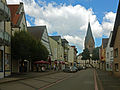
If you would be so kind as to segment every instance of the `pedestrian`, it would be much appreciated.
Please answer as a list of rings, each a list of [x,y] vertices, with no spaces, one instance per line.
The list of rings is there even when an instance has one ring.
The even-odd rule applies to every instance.
[[[56,70],[56,66],[54,64],[54,72]]]

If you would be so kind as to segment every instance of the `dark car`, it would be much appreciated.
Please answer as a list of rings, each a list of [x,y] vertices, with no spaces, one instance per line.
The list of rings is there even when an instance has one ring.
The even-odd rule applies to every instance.
[[[83,67],[82,66],[78,66],[78,69],[79,71],[83,69]]]
[[[64,72],[70,72],[70,67],[65,67],[67,68],[63,69]]]

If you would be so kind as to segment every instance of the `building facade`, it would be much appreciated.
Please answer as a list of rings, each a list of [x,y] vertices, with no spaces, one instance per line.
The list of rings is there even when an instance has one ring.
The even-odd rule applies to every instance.
[[[7,6],[6,0],[0,0],[0,14],[1,12],[0,17],[0,78],[5,78],[3,77],[11,75],[11,27],[10,18],[11,16],[9,8]]]
[[[49,36],[57,42],[57,60],[60,61],[64,61],[64,49],[62,45],[62,43],[61,36]]]
[[[27,31],[27,25],[25,16],[24,5],[21,1],[20,4],[9,4],[8,6],[10,10],[11,14],[11,21],[12,25],[11,23],[12,27],[12,34],[13,36],[15,32],[18,31],[24,30]]]
[[[50,44],[49,40],[49,36],[48,35],[46,26],[31,26],[33,27],[29,27],[27,28],[29,33],[38,40],[40,40],[45,47],[46,47],[48,51],[50,56],[51,56],[52,53],[51,52]]]
[[[113,61],[113,49],[114,48],[110,47],[110,44],[112,36],[112,32],[111,30],[108,42],[106,49],[106,71],[112,71]]]
[[[7,5],[10,10],[11,14],[11,30],[12,28],[11,34],[14,35],[14,33],[19,31],[23,30],[27,31],[27,25],[25,16],[24,7],[23,3],[21,1],[20,4],[11,4]],[[12,59],[12,73],[21,72],[20,70],[20,66],[22,65],[20,65],[22,61],[20,60],[16,60]],[[29,61],[28,60],[24,60],[26,61],[22,63],[28,68],[29,66]],[[26,70],[29,71],[29,69]]]
[[[69,43],[66,39],[62,39],[62,44],[64,52],[64,60],[66,63],[67,65],[68,61],[68,52],[69,48],[68,47]]]
[[[120,77],[120,12],[119,14],[120,10],[120,1],[118,7],[118,8],[115,21],[114,25],[112,38],[110,46],[113,47],[114,58],[113,61],[114,59],[113,64],[113,74],[118,77]]]
[[[53,63],[56,59],[57,61],[57,55],[58,57],[57,52],[58,49],[57,48],[58,44],[55,40],[50,37],[49,38],[50,46],[52,54],[51,59],[51,60]]]
[[[109,39],[107,38],[103,38],[102,40],[102,44],[100,50],[100,69],[106,70],[106,49],[108,42]]]
[[[74,48],[69,45],[68,48],[69,48],[68,55],[68,62],[69,66],[74,66],[74,54],[75,56],[74,52]]]

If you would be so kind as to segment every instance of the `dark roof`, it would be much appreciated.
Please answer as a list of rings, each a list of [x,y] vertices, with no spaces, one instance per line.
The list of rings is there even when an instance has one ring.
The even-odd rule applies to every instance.
[[[62,37],[60,36],[49,36],[56,41],[60,40],[58,39]]]
[[[113,33],[110,45],[112,48],[114,45],[115,39],[117,34],[118,28],[118,27],[120,24],[120,0],[119,3],[118,8],[115,21],[113,31]]]
[[[103,38],[102,41],[103,48],[106,48],[108,43],[109,38]]]
[[[31,27],[27,27],[29,33],[37,39],[40,39],[41,41],[43,33],[46,28],[46,26],[33,26]]]
[[[62,39],[62,43],[69,43],[66,39]]]
[[[89,21],[88,26],[87,33],[85,39],[85,43],[87,43],[91,37],[94,41],[94,39],[92,34],[91,25],[90,27],[90,23]]]

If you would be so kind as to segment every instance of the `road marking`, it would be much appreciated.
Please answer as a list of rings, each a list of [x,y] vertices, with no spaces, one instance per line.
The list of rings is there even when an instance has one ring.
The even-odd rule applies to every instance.
[[[59,80],[57,80],[57,81],[47,85],[42,88],[38,89],[40,90],[43,90],[50,87],[54,85],[67,79],[73,76],[67,76],[69,77],[65,77]]]
[[[94,69],[94,78],[95,86],[95,90],[98,90],[97,82],[96,77],[96,73]]]

